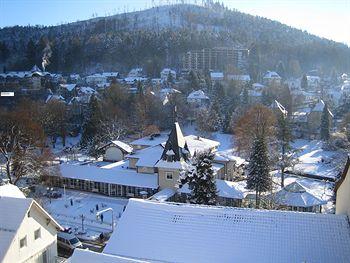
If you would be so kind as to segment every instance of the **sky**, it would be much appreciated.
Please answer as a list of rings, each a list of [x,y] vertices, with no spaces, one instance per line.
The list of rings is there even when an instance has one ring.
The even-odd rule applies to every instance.
[[[238,10],[245,13],[256,15],[272,19],[322,37],[345,43],[350,47],[350,0],[219,0],[229,8]],[[177,0],[0,0],[0,27],[19,25],[56,25],[62,23],[88,19],[94,16],[101,16],[110,15],[127,11],[136,11],[158,5],[168,4]],[[200,4],[203,0],[178,0],[177,2],[188,2]]]

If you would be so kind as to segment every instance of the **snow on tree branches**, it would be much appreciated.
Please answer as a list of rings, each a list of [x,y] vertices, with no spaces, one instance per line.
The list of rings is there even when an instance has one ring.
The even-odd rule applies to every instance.
[[[191,192],[189,196],[189,202],[197,204],[215,205],[217,197],[217,192],[214,175],[214,172],[212,168],[212,162],[214,158],[214,154],[210,152],[200,152],[195,155],[191,160],[191,164],[188,165],[187,169],[180,174],[179,183],[179,188],[183,187],[186,183]]]

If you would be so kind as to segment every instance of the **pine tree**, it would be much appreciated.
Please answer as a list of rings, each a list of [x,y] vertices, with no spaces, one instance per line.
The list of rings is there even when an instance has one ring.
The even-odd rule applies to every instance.
[[[244,86],[242,92],[241,98],[241,102],[242,108],[247,108],[249,104],[249,100],[248,89],[246,86]]]
[[[96,136],[100,131],[100,125],[102,118],[103,120],[103,115],[98,101],[96,97],[92,96],[89,103],[88,110],[88,117],[83,126],[83,131],[80,143],[82,147],[87,148],[90,154],[96,158],[97,154],[94,150],[98,148],[99,143],[97,140],[98,136]]]
[[[213,169],[212,166],[212,162],[214,158],[214,154],[211,152],[201,152],[194,156],[191,160],[191,164],[186,170],[181,173],[179,181],[179,188],[180,188],[187,184],[191,193],[188,200],[192,203],[198,204],[215,205],[217,197],[217,192]]]
[[[326,103],[323,109],[321,120],[321,127],[320,131],[321,139],[325,141],[328,141],[330,137],[330,128],[329,117],[329,113],[327,104]]]
[[[199,80],[197,75],[194,71],[190,71],[188,78],[190,87],[190,91],[191,89],[194,90],[198,90],[200,86],[199,84]]]
[[[264,137],[257,137],[254,141],[250,156],[248,168],[247,183],[246,188],[250,190],[255,190],[256,194],[256,207],[259,208],[260,201],[260,197],[261,193],[268,191],[272,189],[272,180],[269,174],[269,159],[268,155],[267,146]]]
[[[306,74],[305,73],[302,77],[301,82],[301,87],[303,90],[307,90],[308,88],[308,83]]]
[[[285,69],[284,65],[282,61],[279,61],[279,62],[276,68],[277,73],[283,78],[285,78]]]

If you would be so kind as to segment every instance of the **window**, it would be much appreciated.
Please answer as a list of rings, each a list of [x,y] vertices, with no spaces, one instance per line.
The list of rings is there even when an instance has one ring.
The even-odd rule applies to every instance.
[[[173,180],[173,173],[171,172],[166,172],[165,175],[166,175],[166,179],[169,180]]]
[[[20,248],[22,248],[26,246],[27,246],[27,237],[25,236],[24,238],[20,239]]]
[[[34,239],[36,240],[40,238],[41,236],[41,229],[40,228],[34,231]]]

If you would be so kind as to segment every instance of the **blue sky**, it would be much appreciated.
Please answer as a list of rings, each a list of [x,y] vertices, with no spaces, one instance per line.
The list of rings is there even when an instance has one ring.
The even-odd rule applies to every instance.
[[[350,0],[219,0],[227,6],[249,14],[262,16],[278,21],[323,37],[346,43],[350,46]],[[54,25],[65,22],[71,22],[91,18],[94,13],[99,16],[110,15],[127,11],[134,11],[151,7],[153,5],[166,4],[170,2],[176,2],[176,0],[0,0],[0,27],[16,25]],[[201,3],[203,0],[184,0],[184,2]]]

